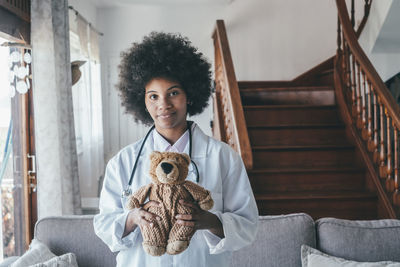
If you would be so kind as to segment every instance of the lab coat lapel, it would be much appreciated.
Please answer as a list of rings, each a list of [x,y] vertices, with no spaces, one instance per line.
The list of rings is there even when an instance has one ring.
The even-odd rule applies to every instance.
[[[149,173],[150,165],[150,155],[154,150],[154,144],[153,135],[154,129],[153,131],[149,136],[144,145],[141,155],[137,154],[139,153],[139,148],[144,139],[142,139],[142,141],[138,143],[138,146],[135,153],[136,155],[135,159],[138,156],[140,156],[140,158],[138,162],[138,172],[143,176],[141,177],[146,177],[146,179],[139,179],[138,182],[140,183],[139,186],[142,186],[151,182],[151,178]]]
[[[200,158],[205,158],[207,154],[208,145],[209,145],[208,139],[209,137],[203,133],[203,132],[197,124],[196,124],[193,130],[192,139],[192,157],[193,159]]]

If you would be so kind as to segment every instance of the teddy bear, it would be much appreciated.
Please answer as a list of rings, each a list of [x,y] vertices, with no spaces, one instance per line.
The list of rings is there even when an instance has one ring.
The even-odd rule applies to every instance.
[[[175,216],[178,214],[191,214],[192,211],[190,207],[185,206],[179,202],[182,199],[188,201],[197,202],[200,208],[204,210],[208,210],[212,208],[214,203],[209,191],[194,183],[186,180],[188,173],[188,167],[191,161],[189,156],[183,153],[167,152],[163,152],[153,151],[150,156],[150,175],[153,182],[140,188],[130,196],[127,206],[128,209],[132,209],[142,207],[161,218],[161,220],[154,221],[152,226],[139,226],[143,237],[143,249],[149,254],[153,256],[160,256],[166,253],[173,255],[183,252],[189,245],[190,240],[194,233],[193,227],[184,226],[177,223]],[[160,206],[151,206],[147,207],[142,205],[147,199],[159,202]]]

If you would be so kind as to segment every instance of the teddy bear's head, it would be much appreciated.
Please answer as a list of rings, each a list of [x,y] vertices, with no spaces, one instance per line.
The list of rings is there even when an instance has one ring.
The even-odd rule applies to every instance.
[[[153,183],[160,184],[179,184],[185,181],[188,173],[188,167],[190,163],[190,159],[188,155],[184,153],[166,152],[162,152],[154,151],[150,156],[151,163],[150,166],[150,173]]]

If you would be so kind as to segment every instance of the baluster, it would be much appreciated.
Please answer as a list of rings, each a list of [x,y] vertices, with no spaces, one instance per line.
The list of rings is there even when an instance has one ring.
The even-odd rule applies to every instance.
[[[361,84],[360,75],[361,77],[360,65],[357,61],[356,63],[357,67],[357,82],[356,86],[357,104],[357,113],[356,124],[359,129],[360,129],[362,124],[361,117],[362,101],[361,88]]]
[[[364,7],[364,17],[367,17],[369,14],[370,9],[369,7],[371,4],[371,0],[365,0]]]
[[[368,136],[367,135],[367,127],[366,108],[366,101],[367,103],[366,94],[367,96],[366,90],[367,92],[366,83],[366,76],[364,72],[362,70],[361,73],[362,82],[361,91],[361,123],[360,128],[362,129],[361,133],[364,140],[367,140]]]
[[[343,82],[347,85],[347,68],[348,68],[347,62],[348,52],[346,46],[347,46],[343,31],[342,32],[342,62],[341,60],[342,69],[341,74]],[[347,97],[348,89],[348,87],[346,86],[344,89],[345,97]]]
[[[367,89],[368,87],[367,94],[367,107],[368,111],[367,120],[367,137],[368,143],[367,141],[368,150],[371,151],[370,149],[370,145],[372,142],[372,133],[373,135],[372,126],[372,100],[371,102],[372,93],[371,95],[372,87],[371,83],[368,79],[367,82]]]
[[[343,36],[343,31],[342,33],[343,42],[342,46],[343,48],[342,55],[343,55],[341,64],[342,68],[342,73],[343,81],[346,82],[346,75],[345,75],[347,70],[346,59],[347,55],[346,46],[346,42]]]
[[[386,156],[385,146],[384,133],[385,128],[384,125],[384,108],[379,97],[378,96],[378,100],[380,108],[380,134],[379,163],[379,174],[381,178],[386,178],[387,173],[386,172],[386,168],[385,164]]]
[[[378,110],[377,99],[378,97],[375,93],[373,94],[374,98],[374,121],[373,131],[374,133],[372,150],[373,152],[373,159],[375,163],[378,163],[379,159],[378,144],[379,146],[378,133]]]
[[[355,2],[356,1],[352,0],[351,5],[351,23],[354,30],[355,22],[355,14],[354,16],[355,10]]]
[[[355,61],[355,57],[356,56],[352,55],[352,63],[351,61],[352,67],[352,82],[351,80],[352,88],[352,114],[356,119],[357,111],[357,103],[356,86],[356,76],[355,65],[356,65]]]
[[[344,38],[343,40],[343,49],[342,53],[341,62],[340,62],[342,70],[341,73],[342,80],[346,83],[346,74],[347,70],[346,61],[346,46]],[[344,89],[346,93],[346,88],[344,88]]]
[[[386,123],[387,139],[387,158],[386,175],[387,173],[386,182],[386,188],[388,192],[393,192],[393,186],[394,186],[392,178],[392,173],[393,169],[392,164],[392,156],[391,139],[390,116],[388,115],[387,108],[385,108],[385,115],[387,119]]]
[[[338,15],[337,28],[337,55],[339,56],[339,60],[341,55],[342,54],[341,45],[341,26],[339,17]]]
[[[400,197],[399,178],[398,168],[399,166],[399,162],[398,153],[399,155],[398,146],[398,131],[397,127],[393,125],[394,127],[394,186],[393,203],[398,206],[400,206]]]
[[[347,68],[346,75],[346,79],[347,95],[346,94],[348,100],[349,99],[352,91],[351,88],[351,75],[350,58],[350,51],[348,46],[346,42],[345,53],[346,51],[346,70]]]

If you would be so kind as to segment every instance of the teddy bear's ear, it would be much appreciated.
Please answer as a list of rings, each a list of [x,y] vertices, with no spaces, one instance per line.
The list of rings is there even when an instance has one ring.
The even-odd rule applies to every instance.
[[[161,152],[157,151],[153,151],[150,155],[150,160],[152,161],[157,159],[161,157],[162,153],[161,155]]]
[[[182,153],[182,155],[181,153],[183,160],[184,158],[187,163],[189,165],[191,161],[189,155],[185,153]]]

